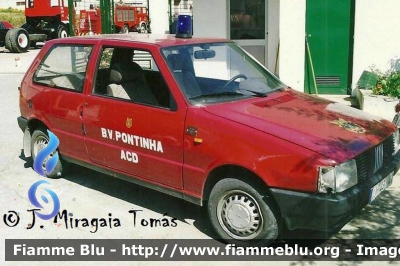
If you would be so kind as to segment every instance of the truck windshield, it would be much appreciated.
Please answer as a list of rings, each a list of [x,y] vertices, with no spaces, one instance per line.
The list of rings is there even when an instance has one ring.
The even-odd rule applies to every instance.
[[[236,100],[251,97],[265,97],[272,92],[286,87],[284,84],[242,49],[233,43],[209,43],[207,44],[200,44],[169,47],[163,49],[163,53],[168,63],[170,69],[187,99],[194,104],[201,104],[213,103]]]

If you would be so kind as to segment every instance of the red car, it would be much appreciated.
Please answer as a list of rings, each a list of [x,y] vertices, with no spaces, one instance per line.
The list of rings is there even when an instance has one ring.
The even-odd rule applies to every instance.
[[[0,46],[3,46],[11,52],[19,52],[17,53],[25,52],[29,49],[30,41],[28,32],[24,29],[20,28],[15,28],[8,22],[4,21],[0,21]]]
[[[210,220],[219,237],[229,242],[248,244],[268,243],[277,238],[284,227],[290,229],[305,228],[332,232],[341,228],[390,184],[399,167],[399,138],[395,124],[350,107],[295,91],[284,84],[233,42],[229,40],[148,35],[115,34],[59,39],[46,42],[24,77],[20,87],[20,116],[17,121],[24,134],[24,154],[34,158],[49,143],[48,130],[59,138],[57,166],[46,176],[55,177],[62,175],[63,161],[74,163],[167,193],[199,205],[207,206]]]
[[[5,46],[5,39],[7,32],[11,29],[13,29],[13,26],[8,22],[4,21],[0,21],[0,46]]]

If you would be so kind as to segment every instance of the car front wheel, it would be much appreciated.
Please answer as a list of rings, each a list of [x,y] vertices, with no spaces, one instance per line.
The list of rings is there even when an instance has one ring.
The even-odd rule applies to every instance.
[[[227,242],[243,245],[265,245],[275,240],[278,236],[279,231],[277,219],[273,211],[270,206],[269,200],[264,197],[252,186],[240,180],[231,178],[227,178],[218,182],[214,187],[211,192],[208,203],[208,211],[211,223],[218,235]]]

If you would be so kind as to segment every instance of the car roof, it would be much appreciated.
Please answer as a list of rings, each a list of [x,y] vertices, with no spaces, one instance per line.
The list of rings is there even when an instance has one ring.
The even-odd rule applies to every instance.
[[[223,42],[233,42],[229,39],[217,38],[200,38],[196,37],[190,38],[178,38],[171,34],[165,34],[161,35],[155,34],[146,34],[130,33],[128,34],[104,34],[88,36],[89,35],[82,36],[78,36],[67,38],[70,39],[80,40],[89,39],[91,40],[96,39],[106,40],[123,41],[130,41],[150,44],[157,45],[161,47],[165,47],[181,45],[186,45],[202,43]],[[59,38],[58,40],[62,42]]]
[[[12,24],[6,21],[1,21],[0,19],[0,23],[2,23],[5,27],[9,29],[13,28]]]

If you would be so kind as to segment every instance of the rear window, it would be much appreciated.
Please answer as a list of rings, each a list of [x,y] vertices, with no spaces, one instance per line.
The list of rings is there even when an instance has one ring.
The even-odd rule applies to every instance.
[[[82,92],[85,78],[88,61],[92,50],[92,46],[71,45],[60,45],[52,48],[38,67],[34,76],[34,82],[40,84],[51,87],[69,90],[73,91]]]

